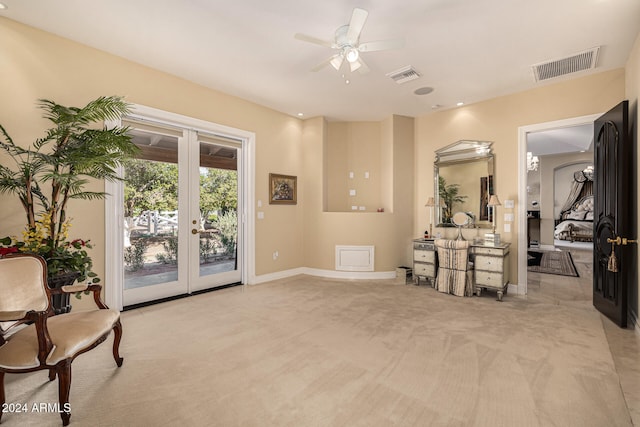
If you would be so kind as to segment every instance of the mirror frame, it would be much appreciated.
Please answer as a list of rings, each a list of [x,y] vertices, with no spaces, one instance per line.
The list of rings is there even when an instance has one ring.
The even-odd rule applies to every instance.
[[[491,148],[493,142],[488,141],[466,140],[460,140],[454,143],[435,151],[434,174],[434,200],[436,201],[435,212],[435,219],[436,227],[457,227],[452,223],[443,223],[441,205],[439,186],[439,169],[443,166],[480,161],[486,161],[488,176],[493,176],[493,194],[496,194],[495,163],[494,155]],[[492,221],[483,222],[476,221],[471,222],[467,227],[484,228],[492,228]]]

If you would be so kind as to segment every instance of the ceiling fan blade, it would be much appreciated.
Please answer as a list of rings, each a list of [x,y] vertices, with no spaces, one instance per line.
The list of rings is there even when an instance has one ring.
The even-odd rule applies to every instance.
[[[333,46],[333,42],[319,39],[311,36],[299,33],[296,33],[294,36],[296,39],[318,45],[331,48],[335,46]]]
[[[343,58],[340,54],[336,54],[322,62],[310,70],[313,72],[316,72],[320,70],[330,64],[337,70],[339,69],[342,64],[343,60]]]
[[[355,8],[352,15],[349,25],[349,28],[347,34],[347,39],[351,45],[355,45],[358,41],[362,30],[368,16],[368,13],[365,9]]]
[[[362,64],[358,59],[357,61],[351,62],[349,62],[350,70],[352,72],[354,72],[360,68],[361,68]]]
[[[379,41],[367,42],[363,43],[358,46],[358,50],[361,52],[367,52],[387,50],[396,49],[401,49],[404,45],[404,39],[391,39],[389,40],[383,40]]]
[[[370,69],[362,59],[363,58],[359,58],[357,62],[361,65],[357,69],[357,71],[361,74],[365,74],[369,73]]]

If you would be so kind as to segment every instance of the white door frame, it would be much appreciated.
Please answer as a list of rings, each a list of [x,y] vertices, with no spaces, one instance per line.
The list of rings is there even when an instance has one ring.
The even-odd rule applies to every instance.
[[[526,162],[527,144],[527,134],[535,132],[564,128],[588,124],[592,124],[602,113],[596,114],[524,126],[518,127],[518,175],[519,179],[518,192],[518,199],[520,208],[518,214],[518,294],[527,294],[527,198],[527,166]]]
[[[244,285],[251,283],[255,280],[255,207],[252,202],[255,198],[255,133],[226,126],[141,105],[132,105],[130,117],[139,120],[197,130],[209,133],[218,134],[237,139],[242,141],[241,158],[237,160],[240,164],[242,188],[239,188],[241,211],[238,216],[242,253],[241,280]],[[124,189],[121,183],[106,181],[105,186],[105,191],[108,195],[105,202],[105,300],[108,306],[121,311],[123,307],[123,289],[124,285],[123,262],[123,234],[115,230],[123,230],[122,222],[124,217],[123,207]],[[119,123],[107,123],[107,126],[119,125]]]

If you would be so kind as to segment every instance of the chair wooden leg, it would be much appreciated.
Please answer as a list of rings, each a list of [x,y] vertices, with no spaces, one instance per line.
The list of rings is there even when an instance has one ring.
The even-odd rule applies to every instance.
[[[118,367],[121,367],[123,363],[123,358],[119,354],[119,347],[122,336],[122,326],[120,320],[118,320],[113,327],[114,333],[113,352],[113,356],[116,363]]]
[[[56,370],[52,368],[53,369],[49,369],[49,381],[51,381],[55,380],[56,376]]]
[[[71,382],[71,360],[65,360],[60,362],[56,366],[56,372],[58,377],[60,413],[64,427],[69,424],[71,416],[69,402],[69,397]]]
[[[0,408],[4,409],[5,400],[4,381],[5,372],[4,371],[0,371]],[[0,421],[4,412],[4,411],[5,410],[0,410]]]

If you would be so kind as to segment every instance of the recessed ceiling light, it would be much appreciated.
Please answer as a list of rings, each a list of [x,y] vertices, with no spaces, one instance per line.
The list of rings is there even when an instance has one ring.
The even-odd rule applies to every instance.
[[[0,3],[0,10],[8,9],[8,5],[7,7],[4,3]]]
[[[434,109],[438,109],[442,107],[443,106],[439,104],[435,104],[434,106],[433,104],[431,108]]]
[[[300,113],[302,112],[298,113],[297,112],[297,116],[301,117],[304,116],[304,113]]]
[[[459,106],[463,106],[464,104],[464,102],[459,102],[455,105]]]
[[[434,91],[435,90],[431,87],[423,87],[416,89],[414,92],[414,94],[419,95],[426,95]]]

